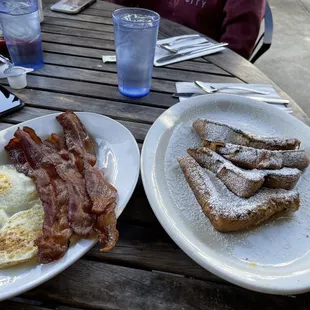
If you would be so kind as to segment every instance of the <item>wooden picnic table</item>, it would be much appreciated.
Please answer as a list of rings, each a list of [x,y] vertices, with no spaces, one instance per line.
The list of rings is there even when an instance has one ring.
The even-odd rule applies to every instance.
[[[110,254],[99,253],[99,246],[95,246],[81,259],[56,277],[34,289],[10,300],[0,303],[0,309],[21,309],[32,310],[55,309],[223,309],[274,309],[284,307],[291,309],[307,308],[310,295],[306,294],[295,296],[277,296],[257,293],[238,287],[219,278],[201,267],[189,258],[167,235],[155,217],[147,200],[141,181],[139,181],[133,196],[118,221],[120,239],[115,249]],[[310,120],[293,100],[256,67],[230,50],[226,50],[220,53],[159,68],[154,68],[152,89],[149,95],[140,99],[131,99],[123,96],[118,92],[117,85],[116,64],[102,64],[101,56],[114,54],[113,29],[111,12],[119,6],[99,0],[78,15],[69,15],[52,12],[48,7],[57,1],[45,0],[45,19],[41,26],[43,42],[45,65],[39,70],[28,76],[28,88],[13,92],[26,102],[25,109],[1,119],[0,129],[40,116],[68,109],[93,112],[103,114],[117,120],[128,128],[141,146],[151,125],[165,110],[178,102],[171,95],[175,90],[175,82],[199,80],[211,82],[266,83],[273,84],[282,97],[288,99],[296,117],[308,124]],[[167,20],[161,20],[159,38],[194,33],[192,30]]]

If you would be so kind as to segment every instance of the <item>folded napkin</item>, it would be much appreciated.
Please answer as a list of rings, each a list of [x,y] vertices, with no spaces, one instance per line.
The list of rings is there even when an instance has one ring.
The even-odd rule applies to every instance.
[[[216,53],[225,49],[225,47],[220,47],[215,49],[209,50],[205,50],[198,52],[193,55],[181,56],[172,60],[164,62],[158,63],[157,62],[160,58],[171,55],[173,55],[172,53],[164,49],[159,46],[160,44],[169,43],[179,38],[185,38],[191,36],[189,35],[185,35],[181,36],[178,36],[165,39],[157,41],[157,45],[155,53],[154,66],[163,66],[174,63],[207,55]],[[197,37],[197,39],[187,40],[189,41],[184,41],[182,40],[172,45],[173,48],[179,48],[188,45],[192,45],[202,43],[207,43],[208,41],[206,38],[202,37]],[[181,49],[183,50],[179,53],[183,53],[196,50],[199,47],[193,47],[195,48]]]
[[[265,95],[249,93],[245,93],[244,91],[236,90],[228,89],[230,90],[223,90],[215,94],[227,93],[241,96],[255,98],[255,97],[264,98],[280,99],[281,98],[277,93],[273,86],[269,84],[252,84],[230,83],[202,83],[208,86],[212,86],[216,88],[227,86],[240,86],[246,88],[250,88],[258,90],[265,91],[269,92],[269,95]],[[176,89],[178,93],[195,93],[205,95],[206,93],[192,82],[176,82]],[[283,104],[272,104],[276,107],[289,113],[292,113],[292,110]],[[181,101],[189,98],[181,97],[178,99]]]

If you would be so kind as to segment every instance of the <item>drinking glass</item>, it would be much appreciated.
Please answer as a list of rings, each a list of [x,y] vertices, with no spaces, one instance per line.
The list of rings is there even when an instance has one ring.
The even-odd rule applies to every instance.
[[[38,0],[5,0],[0,2],[0,21],[1,23],[5,41],[10,55],[11,60],[15,65],[30,68],[37,69],[44,65],[43,58],[42,44],[40,26],[40,19],[38,5]]]
[[[150,90],[153,67],[160,17],[157,13],[147,9],[131,8],[124,8],[113,11],[114,34],[117,64],[118,84],[118,90],[124,95],[130,97],[142,97],[148,94]]]

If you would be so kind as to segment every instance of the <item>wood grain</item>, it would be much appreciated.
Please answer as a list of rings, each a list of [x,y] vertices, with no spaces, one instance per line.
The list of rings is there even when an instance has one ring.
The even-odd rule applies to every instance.
[[[94,49],[102,49],[107,50],[114,51],[114,42],[110,40],[103,39],[85,38],[81,39],[80,37],[74,36],[69,36],[64,34],[60,34],[42,33],[42,40],[45,42],[57,42],[57,44],[62,44],[74,46],[90,47],[90,46]]]
[[[54,65],[49,65],[47,64],[41,68],[33,73],[32,75],[40,76],[53,77],[69,80],[82,81],[108,85],[117,86],[118,82],[116,73],[108,72],[103,72],[95,70],[84,69]],[[175,85],[175,81],[178,80],[178,71],[174,75],[172,69],[171,71],[170,78],[164,76],[164,71],[159,78],[152,78],[151,90],[155,91],[164,92],[168,93],[170,95],[176,91]],[[205,74],[200,76],[201,79],[211,82],[220,82],[235,81],[235,79],[230,77],[215,75],[211,75]],[[181,75],[185,78],[187,74],[182,72]],[[195,75],[192,75],[192,80],[195,79]],[[189,76],[186,81],[191,81]],[[171,80],[175,75],[175,80],[171,81]]]
[[[111,13],[109,17],[103,16],[90,16],[86,14],[80,13],[82,14],[73,15],[62,13],[50,11],[46,11],[45,16],[53,17],[58,18],[62,18],[68,20],[72,20],[84,22],[89,22],[98,24],[111,25],[113,24],[111,17]]]
[[[64,111],[68,109],[81,112],[90,112],[102,114],[116,119],[142,122],[152,124],[166,109],[145,106],[143,105],[102,99],[90,98],[79,95],[77,96],[73,95],[61,94],[47,91],[28,89],[24,89],[22,90],[14,90],[14,93],[20,98],[29,106],[48,109],[53,109],[61,111]]]
[[[100,309],[208,309],[274,309],[284,305],[289,309],[294,309],[298,306],[305,306],[305,300],[301,298],[279,297],[252,292],[230,285],[216,284],[198,280],[140,270],[84,260],[80,260],[58,276],[29,292],[26,296],[40,300],[64,303],[81,308],[86,307]]]
[[[106,40],[114,40],[114,34],[110,32],[87,30],[87,29],[72,28],[64,26],[47,24],[48,23],[44,23],[42,24],[41,25],[41,30],[43,34],[46,33],[50,33],[61,34],[69,36],[73,36],[80,37],[82,42],[83,38],[90,38]]]
[[[113,26],[111,25],[104,25],[96,23],[73,20],[74,19],[69,19],[57,17],[52,17],[48,16],[44,18],[44,23],[47,24],[55,25],[59,25],[72,28],[84,29],[93,30],[100,32],[108,32],[113,33]]]
[[[172,273],[198,279],[220,283],[227,283],[201,267],[186,255],[169,237],[161,227],[156,227],[156,234],[154,227],[144,227],[127,224],[120,220],[118,225],[118,229],[120,233],[120,238],[115,249],[109,253],[102,253],[98,244],[87,253],[86,257],[114,264],[152,271],[153,270]]]
[[[5,302],[0,302],[0,308],[4,310],[48,310],[48,308],[32,305],[11,301],[3,301]]]
[[[178,101],[176,99],[172,98],[171,94],[166,94],[158,92],[150,92],[146,97],[134,99],[128,98],[120,94],[116,86],[113,86],[98,84],[76,81],[53,78],[41,76],[40,77],[32,75],[27,76],[28,87],[33,89],[56,92],[66,94],[79,95],[83,94],[84,97],[112,100],[131,103],[138,104],[142,104],[150,106],[165,108],[170,107]],[[2,83],[5,85],[8,85],[7,81]]]
[[[208,75],[218,75],[232,78],[231,82],[232,81],[240,81],[212,64],[206,63],[203,65],[200,63],[188,61],[189,62],[184,62],[178,63],[163,67],[153,67],[153,78],[158,78],[165,79],[173,81],[182,81],[198,79],[213,79]],[[68,66],[72,67],[88,69],[95,70],[103,72],[117,72],[116,64],[110,63],[103,64],[101,58],[96,59],[84,57],[77,57],[70,55],[62,55],[59,58],[59,54],[54,53],[50,52],[44,52],[44,60],[46,64],[50,64]]]

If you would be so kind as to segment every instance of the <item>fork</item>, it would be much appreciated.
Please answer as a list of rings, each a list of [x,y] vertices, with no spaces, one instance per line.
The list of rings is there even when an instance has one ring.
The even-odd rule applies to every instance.
[[[185,41],[190,40],[194,40],[200,37],[200,35],[199,34],[196,34],[192,35],[184,37],[178,38],[168,43],[159,44],[159,46],[165,48],[165,47],[169,47],[173,46],[176,43],[180,41],[187,40]]]
[[[206,87],[206,86],[201,83],[203,82],[198,81],[194,81],[194,84],[207,93],[210,94],[218,92],[222,90],[232,89],[233,90],[242,90],[247,92],[256,93],[254,94],[268,95],[269,93],[269,92],[248,88],[237,86],[227,86],[219,87],[217,88],[210,85],[210,87]]]
[[[172,53],[178,53],[178,52],[183,50],[185,49],[199,47],[207,47],[212,45],[213,44],[207,41],[204,42],[191,45],[186,45],[176,49],[177,48],[172,48],[165,46],[160,46],[163,48],[167,50]]]

